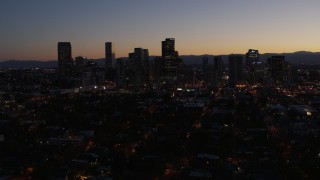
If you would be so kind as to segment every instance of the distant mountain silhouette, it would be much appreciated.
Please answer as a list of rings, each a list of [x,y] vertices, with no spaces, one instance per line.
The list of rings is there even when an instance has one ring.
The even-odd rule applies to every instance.
[[[261,56],[261,60],[266,61],[268,57],[275,55],[284,55],[287,61],[291,63],[302,64],[300,63],[307,64],[320,64],[320,52],[316,52],[298,51],[300,52],[288,53],[283,53],[279,54],[275,53],[270,53],[262,54]]]
[[[57,61],[45,61],[27,60],[7,60],[9,61],[4,61],[0,62],[0,67],[5,68],[52,68],[57,67]]]
[[[288,53],[270,53],[260,54],[260,60],[264,62],[267,62],[267,59],[272,56],[278,55],[282,55],[285,56],[286,61],[297,64],[316,64],[320,65],[320,52],[316,52],[298,51],[300,52]],[[184,61],[185,64],[201,64],[202,62],[202,58],[203,56],[207,56],[209,60],[209,63],[213,61],[213,55],[183,55],[181,56],[180,56]],[[228,57],[228,55],[221,55],[224,62],[227,63]],[[244,61],[245,59],[245,54],[241,54],[244,56]]]
[[[315,64],[320,65],[320,52],[318,52],[298,51],[300,52],[288,53],[270,53],[260,54],[260,60],[266,62],[269,57],[276,55],[284,55],[287,61],[291,63],[300,64]],[[8,61],[4,61],[0,62],[0,67],[5,68],[56,68],[57,66],[57,61],[46,61],[26,60],[6,60]],[[193,64],[201,64],[202,62],[202,58],[203,56],[207,56],[209,60],[209,64],[213,62],[213,56],[215,55],[181,55],[180,57],[182,58],[184,63],[188,65]],[[103,66],[104,64],[104,58],[99,58],[101,59],[94,59],[92,60],[98,63],[96,64]],[[222,58],[225,63],[227,63],[228,55],[222,55]],[[149,60],[153,60],[153,59],[158,56],[150,56]],[[125,59],[129,59],[126,57],[122,58]],[[245,56],[245,54],[242,55]]]

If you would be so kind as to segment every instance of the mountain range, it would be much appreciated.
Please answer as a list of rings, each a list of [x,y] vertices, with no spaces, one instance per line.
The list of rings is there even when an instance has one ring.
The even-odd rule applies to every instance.
[[[287,61],[291,63],[298,64],[307,64],[312,65],[310,64],[320,65],[320,52],[316,52],[298,51],[300,52],[288,53],[270,53],[260,54],[260,59],[261,61],[266,62],[269,57],[277,55],[281,55],[285,56],[286,60]],[[0,62],[0,68],[56,68],[57,66],[57,60],[48,61],[26,60],[6,60]],[[184,55],[179,56],[182,58],[184,63],[188,65],[193,64],[201,64],[202,62],[202,58],[203,56],[207,56],[209,59],[209,64],[213,59],[213,55]],[[104,59],[103,58],[99,59],[91,59],[96,62],[100,65],[104,65]],[[223,62],[227,62],[228,56],[229,55],[222,55]],[[157,56],[150,56],[150,60],[152,60]],[[127,59],[126,57],[123,59]]]

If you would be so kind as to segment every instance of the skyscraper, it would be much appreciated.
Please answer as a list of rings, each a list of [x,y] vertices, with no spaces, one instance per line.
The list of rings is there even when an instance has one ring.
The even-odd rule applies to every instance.
[[[59,72],[64,73],[68,73],[72,71],[73,63],[72,54],[71,43],[69,42],[58,42],[58,66]]]
[[[246,66],[247,66],[251,67],[254,63],[259,62],[259,51],[257,50],[251,49],[250,48],[246,54]]]
[[[78,56],[76,57],[75,58],[75,69],[77,72],[78,73],[82,73],[84,70],[88,63],[88,61],[87,57],[82,56]]]
[[[148,82],[149,78],[149,54],[148,49],[139,48],[135,48],[133,53],[129,53],[129,62],[132,70],[131,71],[132,73],[130,78],[134,84],[139,86],[144,84],[144,83]]]
[[[246,64],[245,69],[247,77],[247,80],[252,83],[256,83],[260,78],[260,80],[263,79],[263,73],[260,72],[263,71],[263,63],[260,62],[259,57],[259,51],[257,50],[251,49],[250,48],[246,54]]]
[[[177,61],[178,57],[178,53],[175,50],[175,39],[173,38],[166,38],[165,41],[162,41],[162,51],[163,69],[163,79],[171,81],[175,81],[177,78],[177,68],[178,64]]]
[[[106,42],[105,45],[105,65],[106,69],[111,68],[115,68],[115,55],[113,46],[112,42]]]
[[[282,83],[287,81],[290,80],[290,67],[289,63],[285,61],[285,56],[273,56],[270,58],[268,58],[269,74],[271,78],[272,79],[277,83]]]
[[[223,65],[222,56],[214,56],[213,69],[213,81],[216,86],[221,80],[223,75]]]
[[[82,67],[86,66],[88,61],[87,57],[82,56],[78,56],[76,57],[75,58],[75,66],[78,67]]]
[[[231,83],[235,83],[243,80],[242,75],[243,77],[243,56],[241,55],[229,55],[228,59],[229,77],[229,82]]]
[[[209,61],[208,60],[208,56],[204,56],[202,59],[202,67],[203,77],[203,81],[207,82],[208,80],[208,72],[209,74],[208,69],[208,65]]]
[[[113,82],[116,78],[115,79],[116,73],[116,66],[115,55],[113,46],[112,42],[106,42],[105,45],[105,67],[106,73],[105,78],[108,80],[112,80]]]
[[[260,61],[254,63],[254,68],[251,80],[252,80],[253,83],[262,83],[265,79],[265,74],[266,70],[265,63]]]
[[[153,80],[156,82],[160,82],[162,72],[163,62],[161,57],[155,57],[153,61],[153,72],[152,77],[153,75]]]
[[[118,85],[122,85],[124,83],[125,77],[125,73],[124,60],[120,58],[116,59],[116,81]]]

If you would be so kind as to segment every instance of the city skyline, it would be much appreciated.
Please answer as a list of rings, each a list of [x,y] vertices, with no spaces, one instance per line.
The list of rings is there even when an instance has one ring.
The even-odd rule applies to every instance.
[[[161,41],[166,38],[176,38],[176,47],[181,55],[224,54],[243,54],[250,48],[258,49],[262,53],[277,53],[303,51],[320,52],[318,44],[320,37],[314,36],[320,28],[320,24],[316,23],[320,13],[317,9],[320,3],[314,0],[302,1],[293,0],[258,2],[251,0],[240,2],[233,0],[218,2],[205,0],[200,3],[195,1],[170,1],[152,2],[141,0],[133,2],[123,1],[96,1],[92,2],[78,1],[67,1],[62,6],[57,2],[45,2],[34,0],[26,2],[10,1],[4,0],[0,8],[1,16],[0,21],[2,25],[0,41],[0,60],[18,59],[25,60],[29,59],[40,60],[58,60],[56,53],[56,42],[71,42],[73,51],[73,57],[80,56],[86,56],[90,58],[104,58],[104,42],[113,42],[117,45],[114,50],[117,57],[124,57],[136,47],[144,47],[149,49],[150,55],[161,55]]]

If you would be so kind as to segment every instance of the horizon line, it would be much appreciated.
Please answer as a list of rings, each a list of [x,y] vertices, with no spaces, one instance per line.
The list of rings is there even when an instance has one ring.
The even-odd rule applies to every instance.
[[[58,59],[0,59],[0,62],[7,61],[38,61],[47,62],[54,61],[58,61]],[[209,54],[190,54],[178,55],[181,56],[220,56],[237,55],[244,55],[247,53],[231,53],[229,54],[215,54],[217,55]],[[299,50],[301,51],[287,52],[275,53],[273,52],[259,53],[260,55],[267,54],[286,54],[301,53],[305,52],[306,53],[320,53],[320,51],[311,51]],[[87,60],[92,60],[105,59],[104,57],[96,58],[89,58],[87,57],[89,56],[83,56],[86,57],[89,59]],[[160,57],[163,55],[149,55],[149,57]],[[122,58],[129,58],[127,57],[118,57],[115,59]],[[72,58],[76,57],[80,57],[78,56],[75,56]]]

